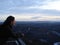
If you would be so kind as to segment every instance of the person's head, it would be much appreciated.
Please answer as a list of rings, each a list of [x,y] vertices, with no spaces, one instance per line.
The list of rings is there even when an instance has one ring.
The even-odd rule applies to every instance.
[[[4,23],[6,25],[15,25],[15,17],[12,16],[8,16]]]

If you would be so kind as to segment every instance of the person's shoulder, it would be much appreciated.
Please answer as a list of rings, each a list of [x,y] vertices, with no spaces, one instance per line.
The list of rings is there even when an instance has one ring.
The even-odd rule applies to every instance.
[[[2,24],[0,24],[0,28],[2,28]]]

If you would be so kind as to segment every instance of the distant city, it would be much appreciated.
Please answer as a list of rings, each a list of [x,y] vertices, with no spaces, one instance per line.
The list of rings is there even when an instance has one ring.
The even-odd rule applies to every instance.
[[[57,42],[60,42],[60,22],[56,22],[42,21],[37,21],[37,22],[35,21],[33,22],[34,21],[30,22],[26,21],[28,22],[22,21],[24,22],[16,22],[16,24],[13,28],[15,33],[19,33],[17,34],[23,33],[24,34],[24,38],[22,38],[27,45],[38,45],[42,44],[40,45],[46,45],[44,44],[48,45],[52,45]],[[29,42],[30,41],[32,42]],[[35,44],[35,43],[36,43],[37,44]]]

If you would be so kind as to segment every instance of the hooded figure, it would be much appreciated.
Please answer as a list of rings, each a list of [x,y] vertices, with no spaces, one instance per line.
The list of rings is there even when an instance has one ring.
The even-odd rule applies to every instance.
[[[12,32],[12,28],[15,23],[15,18],[13,16],[9,16],[5,21],[0,27],[0,45],[1,45],[5,44],[9,37],[10,38],[11,37],[16,38],[15,34]]]

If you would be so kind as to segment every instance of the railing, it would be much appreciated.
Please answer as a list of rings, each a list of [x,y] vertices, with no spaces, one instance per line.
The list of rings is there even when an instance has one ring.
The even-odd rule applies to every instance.
[[[7,40],[6,45],[26,45],[24,42],[24,41],[19,38],[20,39],[8,41]]]

